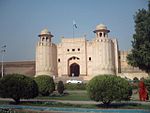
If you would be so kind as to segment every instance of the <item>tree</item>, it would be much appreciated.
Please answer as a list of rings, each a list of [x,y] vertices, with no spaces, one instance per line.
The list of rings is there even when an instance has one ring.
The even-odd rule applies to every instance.
[[[63,82],[61,81],[59,81],[57,85],[57,90],[59,94],[63,94],[65,88]]]
[[[36,76],[35,80],[38,86],[39,90],[39,94],[41,94],[43,96],[47,96],[52,93],[55,89],[55,86],[53,78],[47,75],[41,75],[37,77]]]
[[[90,98],[95,101],[102,101],[105,105],[109,105],[112,101],[116,100],[120,101],[121,100],[126,100],[130,99],[130,97],[132,94],[132,90],[127,80],[124,79],[114,75],[100,75],[95,77],[91,80],[90,80],[87,86],[87,90]]]
[[[14,99],[16,103],[19,103],[21,98],[27,99],[36,97],[37,95],[38,97],[38,87],[35,81],[29,77],[25,76],[26,75],[16,74],[11,74],[4,76],[0,81],[0,97],[5,98],[10,98]]]
[[[146,72],[150,75],[150,2],[149,0],[148,10],[143,9],[138,11],[134,17],[135,25],[135,35],[134,33],[133,38],[132,45],[133,49],[132,49],[130,54],[128,54],[127,59],[129,64],[134,67],[140,67],[138,68]]]

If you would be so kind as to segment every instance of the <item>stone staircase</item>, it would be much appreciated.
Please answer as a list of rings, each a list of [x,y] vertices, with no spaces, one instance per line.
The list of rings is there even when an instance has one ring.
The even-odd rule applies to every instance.
[[[56,77],[54,80],[56,83],[61,80],[61,82],[62,80],[65,84],[67,80],[72,80],[72,79],[76,80],[80,80],[84,82],[85,82],[84,77],[71,77],[67,76],[64,76],[60,77]]]

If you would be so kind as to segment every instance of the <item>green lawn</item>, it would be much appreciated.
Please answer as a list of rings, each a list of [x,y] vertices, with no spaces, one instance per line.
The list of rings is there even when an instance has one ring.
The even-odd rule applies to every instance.
[[[55,93],[51,96],[41,97],[36,97],[39,99],[43,99],[58,100],[65,100],[80,101],[89,101],[90,99],[88,96],[87,92],[85,91],[65,91],[67,92],[63,95],[58,95],[60,94]]]
[[[55,92],[52,96],[48,96],[42,97],[44,96],[40,97],[40,96],[36,98],[40,99],[44,99],[57,100],[65,100],[80,101],[89,101],[90,99],[88,96],[87,91],[85,90],[75,90],[73,91],[66,91],[66,94],[62,95],[59,95],[59,94]],[[137,93],[133,93],[131,99],[132,100],[139,100],[139,98],[138,91]]]
[[[150,109],[150,105],[145,105],[134,103],[113,103],[108,106],[104,106],[103,104],[96,104],[98,105],[92,104],[72,104],[68,103],[54,102],[43,102],[37,101],[33,102],[29,102],[25,101],[27,102],[21,102],[19,105],[35,106],[39,106],[52,107],[60,107],[75,108],[84,108],[103,109],[107,108],[118,109]],[[9,104],[8,101],[7,104]]]
[[[0,105],[5,104],[9,104],[9,101],[4,100],[0,100]],[[1,112],[0,111],[0,113],[1,113]]]
[[[65,94],[64,95],[60,95],[56,92],[52,93],[54,94],[50,96],[41,96],[35,98],[37,99],[41,99],[56,100],[64,100],[79,101],[89,101],[90,99],[88,96],[87,91],[85,90],[75,90],[73,91],[65,91]],[[139,100],[139,98],[138,93],[133,93],[132,98],[131,96],[131,100],[135,100],[133,101]],[[2,102],[1,100],[0,105]]]

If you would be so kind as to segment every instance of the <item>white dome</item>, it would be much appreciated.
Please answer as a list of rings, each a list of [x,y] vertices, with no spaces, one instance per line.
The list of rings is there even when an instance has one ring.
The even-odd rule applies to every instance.
[[[107,30],[107,26],[104,25],[104,24],[100,24],[96,26],[96,30]]]
[[[47,30],[49,29],[43,29],[40,34],[41,35],[46,34],[51,35],[51,33]]]

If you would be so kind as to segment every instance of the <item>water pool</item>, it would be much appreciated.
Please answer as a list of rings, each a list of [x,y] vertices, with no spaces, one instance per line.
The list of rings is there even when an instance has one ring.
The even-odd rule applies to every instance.
[[[78,108],[66,108],[50,107],[45,107],[37,106],[39,107],[35,106],[30,106],[14,105],[0,105],[0,108],[6,109],[4,108],[15,109],[26,109],[31,110],[46,111],[56,111],[69,112],[67,113],[74,112],[83,112],[98,113],[150,113],[150,110],[136,109],[94,109]]]

